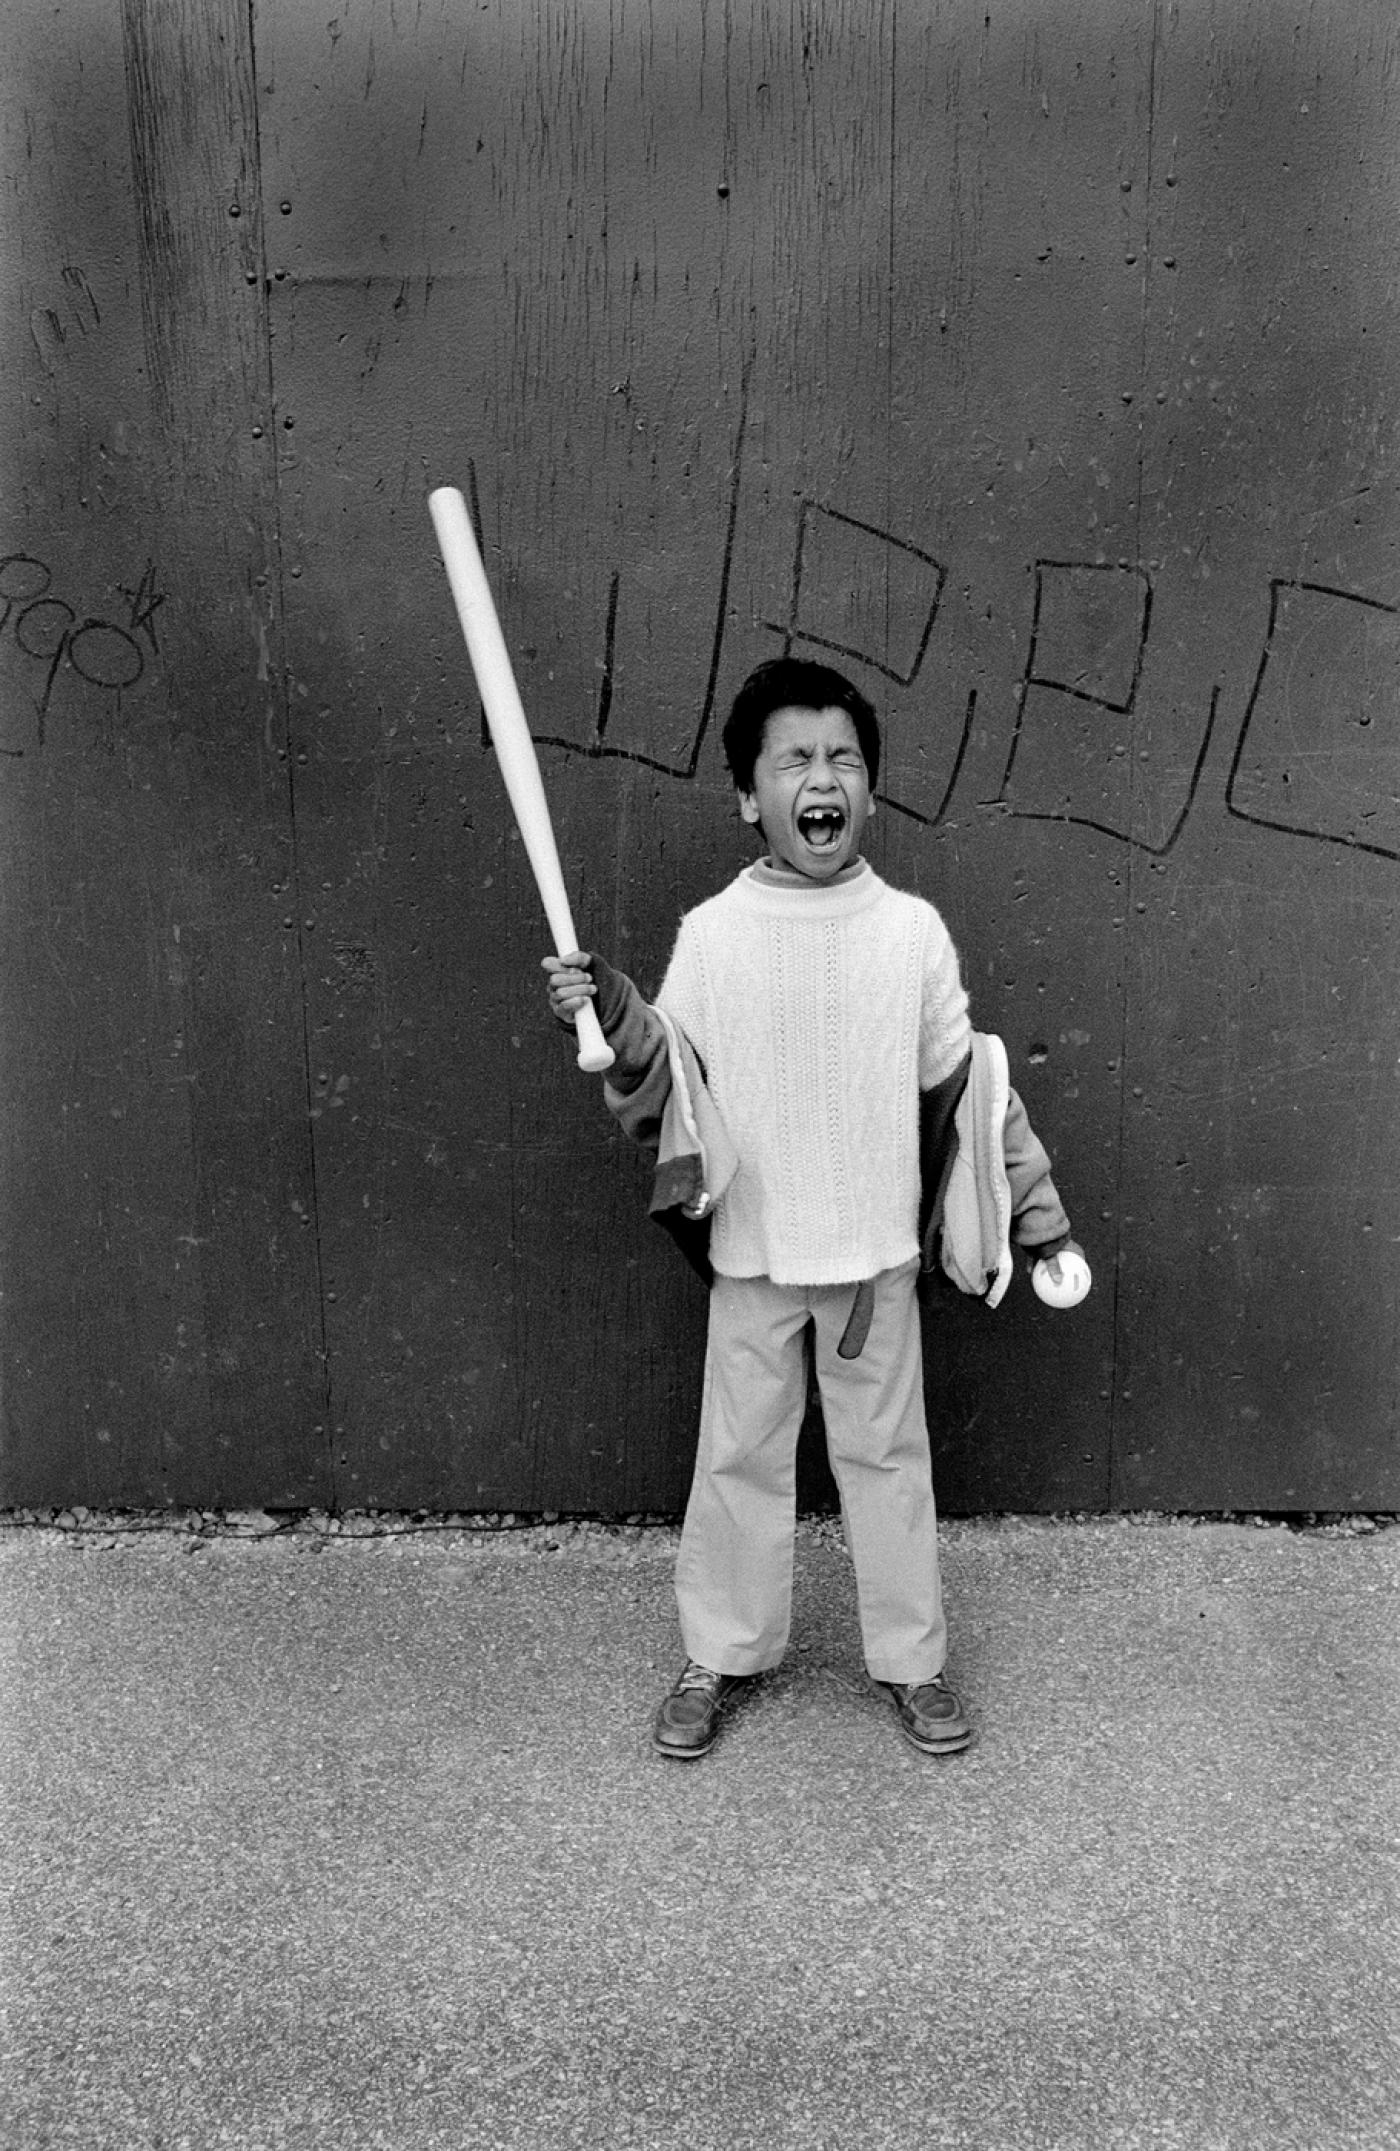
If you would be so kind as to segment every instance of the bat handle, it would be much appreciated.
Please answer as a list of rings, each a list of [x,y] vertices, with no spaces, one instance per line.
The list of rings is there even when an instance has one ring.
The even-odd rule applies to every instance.
[[[575,1021],[578,1043],[578,1066],[587,1073],[602,1073],[612,1066],[615,1059],[613,1051],[606,1043],[596,1011],[591,1002],[585,1002],[576,1012]]]

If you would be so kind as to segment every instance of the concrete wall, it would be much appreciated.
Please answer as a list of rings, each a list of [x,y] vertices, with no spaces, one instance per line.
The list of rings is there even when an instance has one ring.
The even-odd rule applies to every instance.
[[[679,915],[751,855],[719,765],[717,723],[743,672],[780,648],[837,652],[887,714],[888,767],[871,849],[880,871],[938,903],[962,947],[978,1025],[1001,1033],[1100,1281],[1077,1315],[953,1305],[927,1336],[938,1480],[948,1508],[1396,1506],[1397,801],[1400,26],[1390,0],[686,0],[349,1],[334,13],[279,0],[12,0],[3,23],[7,427],[0,537],[0,810],[3,826],[3,1499],[620,1509],[676,1507],[689,1476],[703,1296],[643,1215],[644,1175],[544,1017],[536,964],[546,940],[488,750],[423,504],[436,482],[471,493],[550,788],[583,935],[654,987]]]

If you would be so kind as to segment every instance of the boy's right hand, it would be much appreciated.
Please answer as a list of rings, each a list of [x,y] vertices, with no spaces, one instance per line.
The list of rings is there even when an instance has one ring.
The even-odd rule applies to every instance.
[[[561,1023],[572,1024],[575,1012],[589,1000],[597,997],[597,987],[592,974],[593,956],[590,952],[575,951],[563,956],[547,956],[541,960],[547,975],[547,989],[551,1012]]]

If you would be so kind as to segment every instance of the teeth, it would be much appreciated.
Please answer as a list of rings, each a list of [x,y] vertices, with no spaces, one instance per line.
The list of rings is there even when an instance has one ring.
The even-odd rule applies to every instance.
[[[808,843],[825,848],[837,842],[844,827],[845,815],[841,810],[834,808],[805,809],[798,815],[798,828]]]

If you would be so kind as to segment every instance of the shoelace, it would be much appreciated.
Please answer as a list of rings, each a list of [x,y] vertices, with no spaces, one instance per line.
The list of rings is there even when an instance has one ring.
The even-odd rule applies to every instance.
[[[943,1674],[928,1679],[909,1683],[892,1683],[892,1687],[901,1701],[907,1701],[909,1697],[922,1690],[932,1689],[948,1698],[952,1693]]]
[[[701,1690],[711,1695],[715,1694],[724,1676],[693,1661],[688,1662],[676,1684],[676,1693],[692,1689]]]

